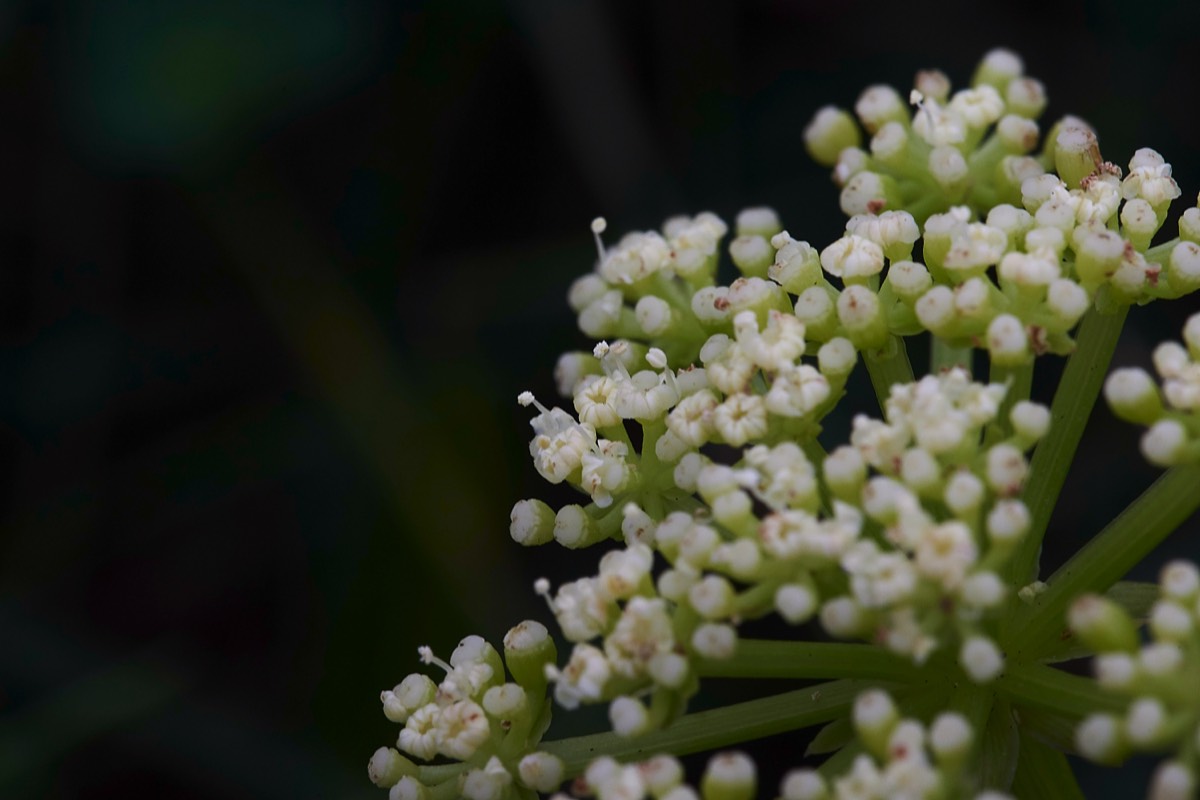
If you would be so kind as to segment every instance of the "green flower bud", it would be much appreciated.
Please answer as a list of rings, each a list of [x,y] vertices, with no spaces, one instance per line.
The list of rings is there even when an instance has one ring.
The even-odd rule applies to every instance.
[[[393,786],[406,776],[415,777],[418,773],[418,766],[393,748],[379,747],[368,762],[368,775],[373,784],[381,788],[389,788]]]
[[[1135,652],[1139,643],[1136,625],[1127,612],[1114,602],[1098,594],[1085,594],[1076,599],[1068,611],[1068,624],[1071,629],[1087,647],[1096,652]]]
[[[702,797],[706,800],[752,800],[756,796],[757,782],[756,768],[749,756],[739,752],[727,752],[715,755],[709,761],[700,785]]]
[[[831,106],[825,106],[818,111],[803,132],[804,144],[811,157],[819,164],[826,167],[833,167],[837,163],[839,155],[846,148],[860,146],[862,141],[860,131],[852,116],[844,110]]]
[[[557,660],[556,646],[546,627],[540,623],[532,620],[527,620],[511,628],[506,634],[503,641],[505,663],[514,680],[523,687],[529,696],[540,697],[544,691],[546,681],[544,669],[547,664],[554,664]]]

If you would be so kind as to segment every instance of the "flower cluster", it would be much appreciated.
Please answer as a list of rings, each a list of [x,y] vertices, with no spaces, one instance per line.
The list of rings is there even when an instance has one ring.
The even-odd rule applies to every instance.
[[[976,800],[1007,800],[1009,796],[993,789],[978,790],[966,767],[975,744],[972,726],[966,717],[955,711],[940,712],[927,727],[916,718],[902,718],[892,698],[884,690],[870,690],[859,695],[854,704],[851,720],[858,739],[865,751],[855,756],[847,772],[828,779],[815,769],[794,769],[784,778],[780,800],[883,800],[887,798],[972,797]]]
[[[1159,598],[1149,610],[1150,642],[1141,644],[1133,618],[1123,608],[1098,595],[1083,595],[1071,606],[1069,620],[1072,631],[1098,654],[1094,664],[1097,681],[1103,687],[1130,700],[1124,714],[1096,713],[1085,718],[1076,731],[1076,745],[1084,756],[1103,763],[1119,763],[1133,750],[1174,752],[1174,757],[1161,763],[1152,782],[1150,797],[1156,800],[1194,797],[1197,789],[1198,761],[1200,754],[1200,684],[1195,677],[1200,673],[1200,570],[1191,562],[1175,561],[1164,566],[1159,581]]]
[[[670,756],[658,756],[640,763],[624,765],[609,757],[602,757],[593,761],[572,788],[578,796],[594,797],[598,800],[699,800],[749,800],[756,797],[757,781],[756,767],[750,757],[738,752],[722,752],[710,758],[698,790],[684,782],[684,768],[678,760]],[[550,800],[570,800],[571,794],[557,793]]]
[[[1148,427],[1141,441],[1142,452],[1150,462],[1162,466],[1200,462],[1200,313],[1187,319],[1183,333],[1186,346],[1177,342],[1164,342],[1157,347],[1153,355],[1154,366],[1162,382],[1161,393],[1152,378],[1144,369],[1133,367],[1114,370],[1106,381],[1105,394],[1111,408],[1122,419]],[[1200,260],[1200,247],[1185,241],[1193,248],[1196,258]]]
[[[511,629],[504,639],[504,660],[493,646],[477,635],[464,638],[453,652],[448,663],[436,657],[428,647],[419,648],[422,662],[441,668],[445,674],[439,684],[423,673],[410,673],[397,686],[380,694],[384,715],[392,722],[402,724],[396,749],[379,748],[369,763],[370,778],[376,785],[390,789],[390,800],[413,800],[435,796],[488,800],[509,796],[514,791],[550,791],[562,782],[564,775],[561,759],[535,750],[550,721],[550,707],[546,698],[546,666],[554,663],[557,651],[546,627],[535,621],[526,621]],[[418,765],[399,751],[425,762],[440,757],[463,763],[464,769],[429,787]],[[505,682],[505,665],[512,680]]]
[[[554,372],[563,408],[521,392],[517,402],[534,410],[529,455],[538,474],[581,495],[557,509],[534,497],[513,506],[509,531],[518,544],[602,549],[594,572],[556,586],[543,577],[536,584],[571,651],[560,665],[547,629],[525,622],[505,638],[504,657],[478,637],[465,638],[446,664],[423,648],[422,659],[446,671],[441,683],[413,674],[382,696],[385,716],[402,726],[396,750],[381,748],[371,760],[371,778],[397,798],[525,798],[569,784],[573,793],[609,799],[741,800],[757,793],[755,765],[741,752],[716,755],[697,788],[686,786],[679,762],[667,755],[632,764],[598,753],[647,755],[651,740],[676,753],[727,746],[726,730],[692,731],[687,745],[669,738],[705,676],[828,678],[865,675],[865,684],[836,680],[787,703],[723,708],[728,716],[795,713],[796,727],[826,723],[839,751],[821,769],[792,771],[779,790],[782,800],[885,798],[1003,798],[1018,768],[1014,746],[999,779],[977,775],[982,724],[995,740],[1022,739],[1040,711],[1070,726],[1116,689],[1134,699],[1124,717],[1091,715],[1079,729],[1078,750],[1099,760],[1116,761],[1132,748],[1175,748],[1152,789],[1156,798],[1194,796],[1200,708],[1196,682],[1200,577],[1193,566],[1171,565],[1149,623],[1157,641],[1140,649],[1131,615],[1102,595],[1145,551],[1127,541],[1158,542],[1200,502],[1200,313],[1186,323],[1183,344],[1164,343],[1153,357],[1163,389],[1140,369],[1117,370],[1104,388],[1117,415],[1148,427],[1142,450],[1157,465],[1180,465],[1059,573],[1031,584],[1052,507],[1105,368],[1129,306],[1200,290],[1200,202],[1182,215],[1177,239],[1154,243],[1179,192],[1169,164],[1153,149],[1136,150],[1124,170],[1102,158],[1095,132],[1079,118],[1063,117],[1038,145],[1045,92],[1013,53],[996,50],[984,58],[969,87],[955,92],[940,71],[920,72],[907,101],[890,86],[869,87],[850,112],[820,109],[803,137],[811,155],[832,170],[847,223],[825,248],[794,238],[771,208],[746,208],[731,227],[713,212],[670,218],[659,231],[632,232],[606,248],[604,219],[595,219],[596,267],[571,285],[568,300],[593,348],[564,354]],[[855,416],[848,437],[827,453],[825,423],[860,362],[868,371],[882,414]],[[1097,653],[1101,686],[1047,667],[1066,607],[1080,595],[1069,616],[1078,641]],[[553,704],[564,709],[606,703],[612,733],[543,744]],[[1071,356],[1053,411],[1029,400],[1036,358],[1048,354]],[[914,713],[913,696],[935,699],[928,683],[951,684],[966,713]],[[795,638],[761,643],[743,636],[746,621],[771,615],[794,627]],[[1061,789],[1073,781],[1064,757],[1031,740],[1028,749]],[[904,340],[928,333],[932,374],[913,377]],[[984,350],[992,373],[985,383],[972,376],[975,349]],[[897,701],[876,685],[899,675],[910,681]],[[741,276],[722,285],[718,266],[725,251]]]

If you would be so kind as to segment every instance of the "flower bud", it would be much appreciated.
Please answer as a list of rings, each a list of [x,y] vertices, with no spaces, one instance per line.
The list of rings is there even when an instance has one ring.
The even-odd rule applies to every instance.
[[[803,133],[804,144],[811,157],[819,164],[826,167],[832,167],[837,163],[839,155],[845,148],[861,146],[861,134],[852,116],[847,112],[832,106],[827,106],[819,109]]]
[[[987,327],[987,344],[992,363],[1003,366],[1016,366],[1026,363],[1030,357],[1029,342],[1024,326],[1018,317],[1009,314],[1000,314],[995,317]]]
[[[1134,652],[1139,644],[1135,623],[1126,611],[1111,600],[1096,594],[1085,594],[1076,599],[1068,610],[1068,623],[1071,629],[1087,647],[1096,652]]]
[[[575,549],[589,546],[598,542],[605,538],[603,533],[587,513],[584,508],[576,504],[561,507],[555,517],[553,535],[559,544],[570,549]]]
[[[881,758],[885,756],[889,737],[900,717],[890,696],[885,691],[876,689],[866,691],[859,694],[853,706],[852,719],[856,733],[868,751]]]
[[[753,800],[756,794],[757,782],[756,768],[752,759],[744,753],[736,752],[718,753],[710,759],[700,784],[702,796],[707,800]]]
[[[1145,433],[1140,442],[1141,451],[1148,461],[1158,466],[1169,467],[1182,462],[1186,457],[1188,441],[1187,431],[1182,424],[1172,419],[1162,419],[1152,425]]]
[[[1003,93],[1013,81],[1022,75],[1024,67],[1022,60],[1017,54],[1009,50],[1001,48],[997,48],[988,52],[977,67],[971,82],[972,86],[988,85]]]
[[[814,769],[802,768],[789,771],[784,777],[781,784],[779,800],[825,800],[829,797],[827,784],[821,774]]]
[[[929,737],[930,748],[941,766],[956,766],[962,764],[970,752],[973,739],[973,732],[967,719],[961,714],[954,712],[943,712],[935,718],[930,728]]]
[[[1196,796],[1196,776],[1194,770],[1180,761],[1170,760],[1161,763],[1155,771],[1152,779],[1148,796],[1149,800],[1190,800]]]
[[[537,698],[541,697],[541,687],[545,686],[545,665],[556,663],[557,657],[556,647],[546,627],[538,621],[526,620],[511,628],[506,634],[503,641],[505,665],[513,678],[531,694]]]
[[[973,681],[981,684],[990,682],[1004,670],[1004,657],[994,642],[985,636],[971,636],[964,640],[959,656],[959,664]]]
[[[865,286],[851,285],[845,288],[838,298],[837,307],[838,318],[846,330],[848,336],[858,350],[878,349],[886,343],[888,335],[887,320],[877,295]]]
[[[1169,257],[1166,271],[1168,284],[1172,290],[1181,294],[1190,293],[1200,288],[1200,245],[1192,241],[1182,241],[1173,248]],[[1200,217],[1200,209],[1189,209],[1197,212]]]
[[[1061,125],[1054,142],[1055,170],[1070,189],[1078,189],[1083,179],[1094,172],[1103,163],[1095,133],[1088,128],[1074,125]]]
[[[1125,719],[1124,732],[1129,742],[1139,748],[1150,748],[1159,744],[1168,728],[1168,714],[1160,699],[1149,697],[1136,699],[1130,706]]]
[[[734,239],[730,244],[729,249],[732,260],[743,275],[764,278],[768,276],[768,268],[773,264],[775,257],[775,252],[768,241],[760,235],[743,235]]]
[[[628,696],[621,696],[614,699],[609,706],[609,719],[614,733],[618,736],[625,738],[632,738],[648,732],[650,725],[649,713],[644,705],[636,699]]]
[[[692,636],[691,643],[693,650],[701,657],[717,660],[731,658],[736,651],[737,641],[737,635],[735,630],[731,625],[715,623],[706,623],[697,627]]]
[[[1085,718],[1075,730],[1075,745],[1080,754],[1093,761],[1104,764],[1116,764],[1123,758],[1128,749],[1119,720],[1111,714],[1092,714]]]
[[[559,757],[548,753],[538,751],[528,754],[521,759],[518,765],[518,776],[521,783],[525,786],[536,791],[544,793],[552,792],[560,786],[565,776],[565,764]]]
[[[555,524],[555,512],[543,501],[536,499],[520,500],[514,505],[510,515],[510,535],[516,543],[526,546],[545,544],[554,538]]]
[[[736,218],[735,225],[736,235],[740,237],[757,235],[769,240],[783,230],[777,213],[771,208],[763,206],[743,209]]]
[[[427,800],[430,796],[428,789],[413,776],[406,775],[391,787],[388,796],[389,800]]]
[[[372,756],[368,764],[368,774],[372,783],[381,788],[389,788],[393,786],[406,776],[416,777],[418,770],[417,765],[393,748],[379,747]]]
[[[1120,368],[1112,372],[1105,381],[1104,388],[1105,397],[1114,413],[1123,420],[1142,425],[1151,425],[1161,416],[1163,409],[1157,387],[1147,372],[1140,368]]]

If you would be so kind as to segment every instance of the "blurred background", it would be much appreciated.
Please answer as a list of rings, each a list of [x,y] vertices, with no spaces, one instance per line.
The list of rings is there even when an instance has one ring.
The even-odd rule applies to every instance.
[[[594,262],[588,221],[603,213],[612,232],[657,226],[667,215],[711,209],[729,220],[746,204],[771,204],[796,236],[824,244],[842,231],[833,184],[802,152],[800,133],[816,107],[831,102],[849,106],[869,82],[908,87],[917,68],[940,67],[961,85],[987,48],[1012,46],[1051,92],[1047,120],[1072,111],[1098,127],[1105,156],[1123,165],[1138,146],[1155,146],[1173,163],[1187,205],[1200,187],[1198,4],[1146,0],[921,4],[536,1],[413,3],[408,1],[6,2],[0,5],[0,415],[0,798],[381,798],[365,777],[366,758],[396,735],[379,711],[378,694],[416,667],[419,643],[446,655],[466,632],[498,640],[519,619],[548,617],[528,587],[537,575],[571,578],[593,569],[594,556],[519,551],[506,534],[509,507],[522,496],[560,497],[542,487],[527,458],[528,414],[513,401],[525,388],[550,401],[554,360],[561,351],[586,345],[563,300],[569,282]],[[1154,478],[1136,453],[1136,433],[1097,410],[1043,562],[1055,566]],[[1135,309],[1117,360],[1139,364],[1200,302]],[[1137,577],[1152,579],[1166,554],[1197,553],[1194,518]],[[1114,771],[1091,770],[1086,787],[1114,791]],[[773,746],[798,756],[797,739],[781,737]]]

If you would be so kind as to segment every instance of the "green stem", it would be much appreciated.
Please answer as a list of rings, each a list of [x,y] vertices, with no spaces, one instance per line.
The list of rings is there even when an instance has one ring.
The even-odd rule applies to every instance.
[[[1077,782],[1071,767],[1063,753],[1045,744],[1033,737],[1022,733],[1019,739],[1019,750],[1020,756],[1012,789],[1014,796],[1030,800],[1084,800],[1084,796]]]
[[[955,347],[939,337],[931,334],[930,363],[930,373],[935,375],[955,367],[963,368],[969,375],[973,372],[973,361],[974,347]]]
[[[567,778],[580,774],[590,761],[603,754],[624,761],[644,759],[659,753],[682,755],[708,750],[824,723],[847,713],[856,696],[862,691],[880,685],[870,681],[838,680],[781,694],[687,715],[678,719],[667,728],[634,739],[622,738],[611,732],[587,735],[544,743],[539,749],[557,756],[565,761]],[[882,688],[894,691],[897,686],[884,684]]]
[[[1097,398],[1127,313],[1127,307],[1122,307],[1116,313],[1105,315],[1092,308],[1084,317],[1077,334],[1078,348],[1068,360],[1051,407],[1051,428],[1035,449],[1023,498],[1031,513],[1032,523],[1028,534],[1018,547],[1006,570],[1010,583],[1021,585],[1036,577],[1039,552],[1050,518],[1089,416]]]
[[[1012,615],[1012,630],[1020,636],[1009,649],[1019,660],[1032,660],[1059,639],[1063,631],[1066,608],[1079,595],[1086,592],[1103,592],[1138,563],[1200,506],[1200,465],[1185,465],[1169,470],[1051,576],[1046,589],[1028,606],[1020,608]]]
[[[885,404],[893,384],[912,383],[914,379],[904,342],[901,338],[891,335],[886,345],[878,350],[868,350],[863,352],[864,360],[881,409],[885,409]]]
[[[701,659],[696,666],[700,677],[711,678],[807,679],[850,678],[896,680],[915,683],[941,680],[940,672],[924,667],[917,667],[911,661],[891,652],[869,644],[858,644],[761,640],[740,640],[733,658],[717,660]]]
[[[1015,705],[1055,712],[1078,717],[1097,711],[1122,711],[1126,704],[1125,700],[1101,689],[1095,681],[1040,664],[1009,664],[1002,675],[995,679],[992,685],[998,692],[1008,696]]]

